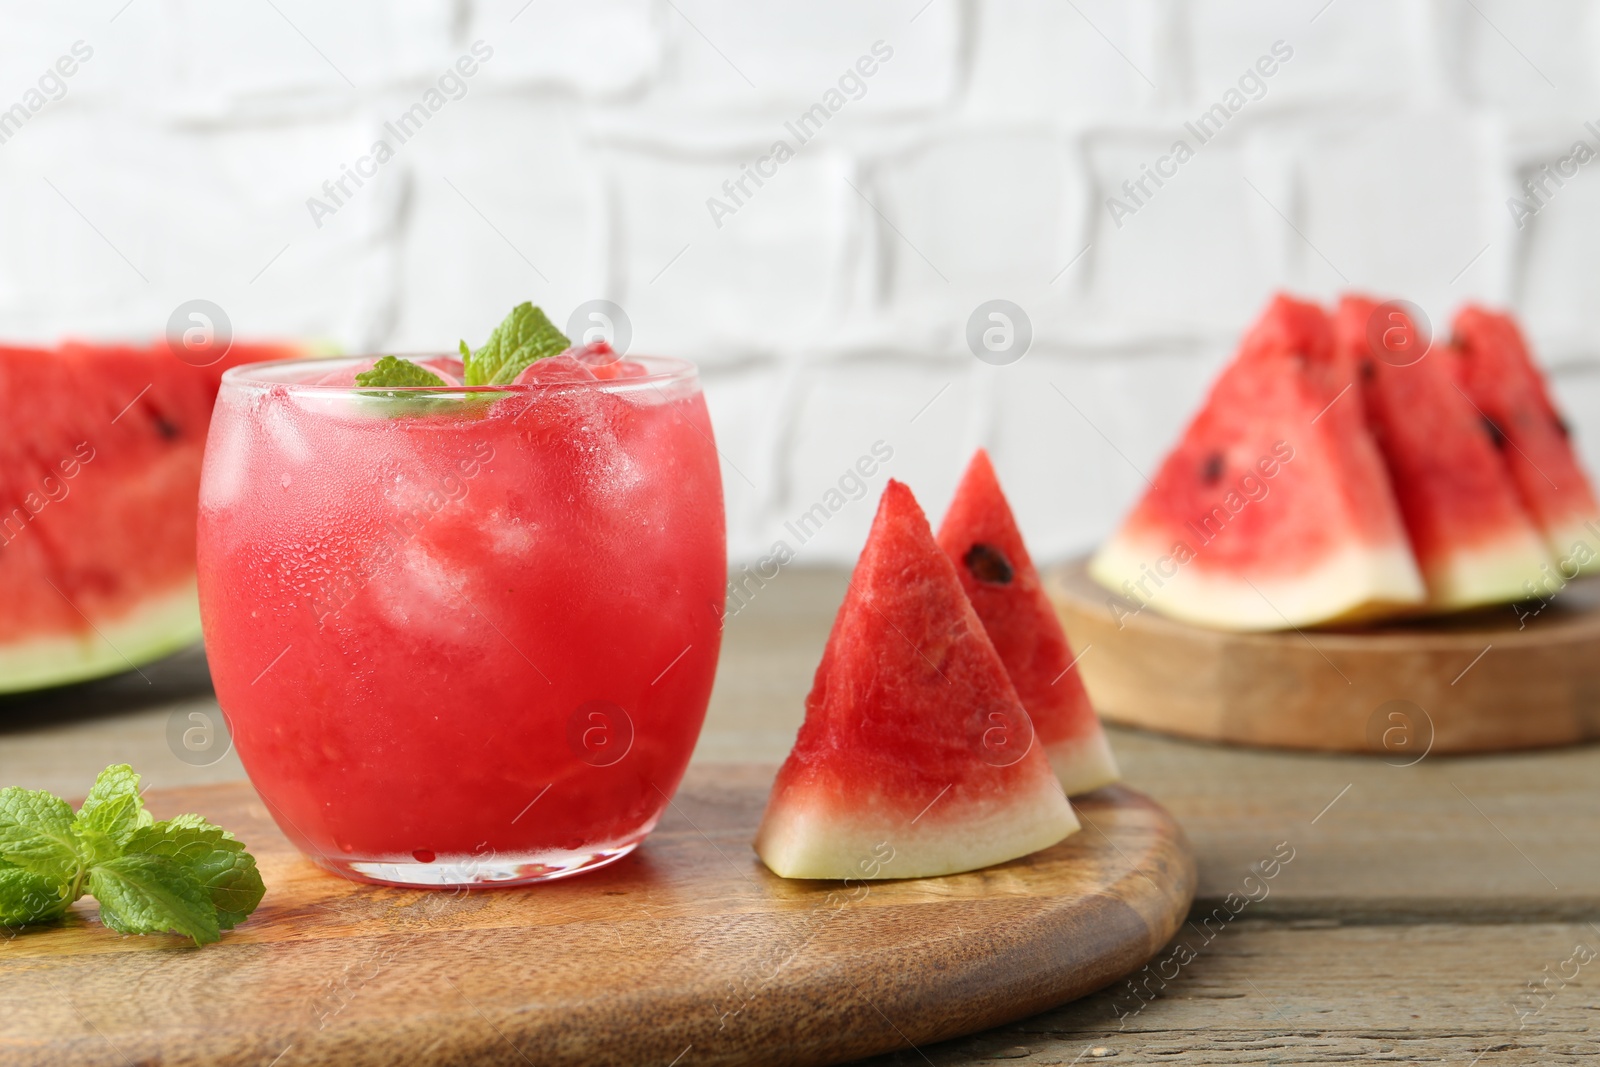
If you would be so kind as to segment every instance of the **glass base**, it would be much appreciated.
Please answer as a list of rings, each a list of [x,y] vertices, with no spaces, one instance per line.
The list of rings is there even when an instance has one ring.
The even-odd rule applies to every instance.
[[[477,856],[441,857],[430,862],[345,860],[326,856],[311,857],[316,864],[350,880],[390,886],[433,889],[514,887],[550,881],[604,867],[630,854],[641,842],[637,840],[620,846],[592,851],[531,853]]]

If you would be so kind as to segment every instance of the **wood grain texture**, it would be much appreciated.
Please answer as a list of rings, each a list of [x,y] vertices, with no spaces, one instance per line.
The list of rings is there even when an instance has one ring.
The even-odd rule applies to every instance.
[[[1127,787],[1111,787],[1081,799],[1085,830],[1050,850],[976,873],[841,889],[840,883],[786,882],[765,871],[749,846],[775,768],[736,764],[693,770],[662,825],[639,852],[602,872],[532,888],[430,893],[348,883],[317,869],[295,853],[246,784],[152,792],[146,799],[158,818],[193,809],[236,831],[259,859],[269,892],[257,914],[217,945],[195,950],[169,938],[124,938],[85,922],[95,907],[83,901],[65,926],[19,933],[0,947],[0,979],[9,1009],[0,1018],[0,1059],[9,1064],[515,1064],[823,1064],[944,1039],[1022,1017],[1100,988],[1142,964],[1171,937],[1188,910],[1195,871],[1183,834],[1161,807]]]
[[[1092,649],[1079,664],[1096,709],[1108,720],[1193,738],[1258,746],[1380,754],[1400,762],[1426,753],[1490,752],[1564,745],[1600,738],[1600,578],[1572,582],[1536,614],[1508,606],[1451,617],[1355,629],[1238,633],[1209,629],[1173,620],[1112,594],[1091,579],[1081,559],[1052,570],[1045,579],[1075,649]]]
[[[1580,1067],[1600,1061],[1595,1017],[1600,1006],[1600,957],[1584,965],[1574,949],[1600,952],[1600,933],[1593,924],[1347,926],[1253,920],[1246,914],[1199,950],[1173,981],[1153,981],[1136,995],[1124,981],[1078,1001],[987,1033],[872,1059],[859,1067],[950,1067],[1000,1061],[1026,1065],[1142,1065],[1316,1067],[1338,1064],[1425,1064],[1443,1067]]]
[[[1414,766],[1396,767],[1372,757],[1228,747],[1113,727],[1112,742],[1130,783],[1156,797],[1180,821],[1195,848],[1199,872],[1197,907],[1208,907],[1239,888],[1248,870],[1282,840],[1297,848],[1297,858],[1273,884],[1270,897],[1251,907],[1252,915],[1359,923],[1458,922],[1469,928],[1485,923],[1571,921],[1600,918],[1600,850],[1591,846],[1600,836],[1600,745],[1489,756],[1430,756]]]

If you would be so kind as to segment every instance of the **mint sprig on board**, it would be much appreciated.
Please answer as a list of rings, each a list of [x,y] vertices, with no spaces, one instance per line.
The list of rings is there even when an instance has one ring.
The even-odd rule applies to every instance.
[[[54,794],[15,787],[0,789],[0,925],[19,925],[59,919],[86,891],[97,898],[102,924],[127,935],[172,932],[191,938],[196,945],[214,942],[254,911],[265,891],[255,860],[231,833],[192,813],[156,823],[139,797],[139,776],[126,763],[105,768],[77,812]]]

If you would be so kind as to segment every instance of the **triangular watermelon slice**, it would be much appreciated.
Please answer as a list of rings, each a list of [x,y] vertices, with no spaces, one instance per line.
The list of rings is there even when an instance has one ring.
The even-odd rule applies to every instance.
[[[202,456],[221,373],[237,363],[301,355],[295,346],[234,344],[222,361],[201,368],[178,360],[164,341],[144,346],[67,342],[54,349],[0,347],[0,569],[0,693],[37,689],[126,671],[189,645],[201,637],[196,586],[196,519]]]
[[[972,458],[938,532],[938,542],[956,566],[960,580],[1033,723],[1035,733],[1068,796],[1076,796],[1118,780],[1120,776],[1106,737],[1087,695],[1064,632],[1028,552],[986,450],[979,449]]]
[[[1234,630],[1266,630],[1376,617],[1423,603],[1425,593],[1377,447],[1366,428],[1357,389],[1334,347],[1328,317],[1318,306],[1279,295],[1243,341],[1239,355],[1214,384],[1210,395],[1124,525],[1090,562],[1091,573],[1104,585],[1145,607],[1188,621]]]
[[[1052,845],[1078,829],[1077,820],[1029,726],[1026,713],[947,556],[940,550],[920,508],[905,484],[890,480],[820,662],[797,741],[778,775],[754,846],[774,873],[791,878],[909,878],[957,873],[1007,861]]]
[[[1455,354],[1440,343],[1413,362],[1392,360],[1372,349],[1370,324],[1377,313],[1398,316],[1416,333],[1404,311],[1358,296],[1347,296],[1340,301],[1336,323],[1336,342],[1359,372],[1368,424],[1382,453],[1414,553],[1428,589],[1429,607],[1445,611],[1523,599],[1527,582],[1538,580],[1551,559],[1479,415],[1456,382]]]
[[[1459,351],[1460,386],[1477,408],[1529,512],[1566,577],[1600,571],[1600,504],[1572,446],[1568,425],[1556,409],[1516,322],[1509,316],[1469,304],[1458,312],[1453,325]]]

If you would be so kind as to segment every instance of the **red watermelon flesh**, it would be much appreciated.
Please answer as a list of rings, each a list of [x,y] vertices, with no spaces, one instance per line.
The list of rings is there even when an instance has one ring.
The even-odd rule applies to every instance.
[[[1519,328],[1511,316],[1468,304],[1458,312],[1453,325],[1459,353],[1460,386],[1476,407],[1530,515],[1543,534],[1547,547],[1566,576],[1600,571],[1600,505],[1573,448],[1568,425],[1557,410]]]
[[[1452,351],[1439,344],[1415,362],[1397,364],[1372,351],[1368,326],[1381,304],[1365,297],[1346,296],[1338,306],[1336,341],[1359,370],[1367,422],[1382,452],[1414,553],[1428,589],[1429,607],[1449,611],[1526,597],[1525,583],[1538,580],[1551,559],[1479,415],[1457,384]]]
[[[938,532],[938,543],[955,564],[963,587],[1031,719],[1035,733],[1068,796],[1076,796],[1120,779],[1112,752],[1074,664],[1073,652],[1028,552],[987,452],[981,449],[973,456]]]
[[[0,692],[19,691],[124,671],[191,643],[200,636],[195,587],[195,524],[202,451],[223,365],[291,354],[294,350],[235,345],[225,363],[199,369],[178,360],[163,343],[148,347],[67,342],[55,350],[0,348],[0,513]]]
[[[1147,607],[1187,621],[1234,630],[1265,630],[1371,618],[1422,604],[1425,594],[1381,457],[1368,431],[1348,363],[1334,347],[1330,322],[1320,307],[1279,295],[1244,339],[1238,357],[1228,366],[1124,525],[1090,562],[1091,573],[1103,584],[1134,602],[1133,612]],[[1113,600],[1112,609],[1120,621],[1127,610]]]
[[[778,875],[795,878],[904,878],[950,874],[1000,863],[1053,845],[1079,826],[1041,747],[1034,743],[1026,712],[966,595],[954,565],[938,546],[923,513],[905,484],[890,480],[819,665],[796,743],[777,776],[755,844],[761,859]]]

